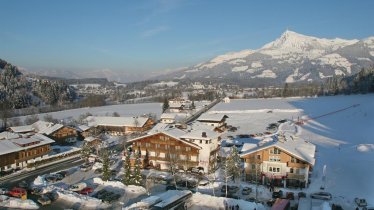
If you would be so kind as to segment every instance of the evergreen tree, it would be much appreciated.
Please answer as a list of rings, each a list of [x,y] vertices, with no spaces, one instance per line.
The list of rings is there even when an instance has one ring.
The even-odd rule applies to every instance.
[[[228,156],[226,161],[227,167],[227,169],[226,169],[229,176],[231,176],[232,179],[235,183],[235,179],[240,178],[241,174],[241,169],[242,171],[241,164],[241,160],[237,148],[234,146],[233,145],[231,153],[229,157]]]
[[[129,185],[132,183],[131,166],[130,157],[131,159],[131,154],[129,150],[126,150],[125,159],[123,166],[124,168],[124,173],[122,181],[124,183],[122,184]]]
[[[135,154],[135,161],[134,172],[133,183],[136,185],[140,186],[141,184],[141,182],[142,178],[140,169],[141,165],[140,154],[139,155],[140,151],[140,149],[138,153],[137,151]]]
[[[194,101],[192,101],[191,108],[193,111],[196,107]]]
[[[105,150],[102,152],[103,166],[103,181],[108,181],[110,178],[111,174],[109,164],[109,155],[107,150]]]
[[[164,98],[163,107],[163,112],[165,112],[169,107],[169,103],[167,98]]]
[[[91,148],[88,143],[84,143],[82,146],[81,153],[82,160],[83,158],[86,164],[87,163],[89,162],[89,157],[91,153]]]
[[[143,168],[148,168],[149,164],[149,153],[147,149],[146,152],[146,153],[143,159]]]

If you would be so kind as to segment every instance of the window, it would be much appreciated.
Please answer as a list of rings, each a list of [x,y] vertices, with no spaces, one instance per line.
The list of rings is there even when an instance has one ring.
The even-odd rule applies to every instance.
[[[202,140],[200,140],[200,144],[202,144]]]
[[[256,168],[256,165],[255,164],[251,164],[252,171],[253,170],[257,169]]]
[[[273,148],[275,149],[271,149],[270,152],[269,150],[270,154],[279,154],[282,152],[277,148]]]
[[[273,170],[273,168],[271,167],[269,167],[269,171],[272,172]]]
[[[257,155],[257,159],[260,160],[261,159],[261,155]]]
[[[156,149],[160,148],[160,144],[156,144],[155,147],[156,145]]]
[[[280,168],[276,168],[278,173],[279,171],[280,173]]]
[[[269,156],[269,161],[276,162],[280,162],[280,156]]]
[[[186,147],[186,151],[188,152],[192,150],[191,149],[190,147]]]
[[[290,168],[290,173],[294,173],[294,169],[292,168]]]
[[[170,138],[169,137],[165,137],[165,140],[169,140]]]
[[[164,141],[165,140],[164,136],[160,136],[160,140]]]
[[[210,141],[206,140],[206,144],[208,144],[208,142]]]
[[[170,145],[166,144],[165,147],[165,149],[170,149]]]
[[[141,142],[137,142],[137,145],[140,146],[141,146]]]
[[[150,147],[152,145],[149,143],[145,143],[146,148],[147,147]]]
[[[176,151],[177,150],[180,150],[180,146],[175,146]]]

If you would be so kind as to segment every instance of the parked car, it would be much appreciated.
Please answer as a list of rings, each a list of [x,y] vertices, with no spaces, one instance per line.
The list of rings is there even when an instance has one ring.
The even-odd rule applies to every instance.
[[[81,164],[80,168],[82,171],[86,172],[92,169],[92,165],[90,164],[86,163],[82,165]]]
[[[45,194],[52,202],[58,199],[59,196],[57,192],[51,191],[53,192],[49,192]]]
[[[110,192],[104,189],[103,189],[99,191],[98,191],[95,196],[96,197],[99,199],[103,199],[106,195],[110,193]]]
[[[81,194],[88,195],[88,194],[93,192],[94,190],[94,189],[90,187],[87,187],[83,189],[79,192]]]
[[[272,194],[272,198],[276,199],[274,198],[281,198],[283,196],[283,192],[284,191],[280,190],[276,192],[273,192]]]
[[[199,182],[199,186],[205,186],[209,184],[209,181],[207,180],[202,180]]]
[[[120,195],[112,192],[110,192],[109,195],[108,195],[102,200],[107,203],[112,203],[114,201],[119,199],[120,197]]]
[[[272,205],[273,207],[273,203],[274,204],[276,200],[274,199],[268,199],[270,200],[266,201],[266,204],[271,207]]]
[[[22,181],[18,183],[18,185],[20,188],[24,188],[27,189],[29,185],[26,181]]]
[[[69,175],[69,172],[67,171],[61,171],[56,173],[57,174],[59,174],[63,177],[65,177]]]
[[[227,198],[238,199],[240,199],[240,197],[236,195],[232,194],[227,194]]]
[[[103,172],[102,168],[98,168],[96,169],[95,169],[94,173],[97,174],[101,174]]]
[[[368,206],[367,205],[367,203],[365,199],[355,198],[354,200],[357,205],[357,206],[362,207]]]
[[[24,188],[14,187],[8,194],[14,197],[19,197],[19,198],[27,194],[27,192]]]
[[[305,198],[306,197],[306,193],[302,192],[299,192],[298,195],[299,200],[301,198]]]
[[[51,204],[51,201],[49,197],[45,195],[42,195],[42,196],[37,199],[37,200],[40,204],[44,206],[45,205]]]
[[[5,188],[0,188],[0,195],[3,195],[8,194],[8,190]]]
[[[47,175],[49,176],[45,176],[45,180],[49,182],[52,182],[53,183],[58,181],[58,178],[55,176]]]
[[[293,200],[294,200],[294,193],[292,192],[287,192],[286,195],[286,199]]]
[[[63,179],[64,177],[60,174],[50,174],[46,177],[50,177],[51,179],[56,178],[53,180],[58,181],[59,181]]]
[[[242,190],[242,195],[249,195],[252,191],[253,190],[249,187],[244,187]]]
[[[37,195],[41,195],[43,193],[43,189],[40,187],[33,187],[33,189],[32,187],[30,191],[31,193],[32,194]]]
[[[166,186],[166,191],[171,190],[176,190],[176,187],[173,185],[168,185],[170,186]]]
[[[79,183],[78,183],[70,186],[69,189],[69,190],[77,192],[78,191],[80,191],[87,187],[87,184],[83,182]]]
[[[311,198],[316,199],[326,200],[330,200],[332,199],[332,195],[330,193],[326,192],[315,192],[317,193],[312,193],[310,196]]]
[[[239,192],[239,187],[237,186],[227,186],[227,191],[229,194],[233,194],[237,192],[238,190]],[[226,185],[223,185],[221,188],[221,192],[226,192]]]

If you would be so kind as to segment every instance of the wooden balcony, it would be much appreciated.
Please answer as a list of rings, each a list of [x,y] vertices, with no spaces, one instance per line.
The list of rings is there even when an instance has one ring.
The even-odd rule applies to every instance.
[[[289,173],[287,173],[287,178],[290,179],[305,180],[305,175],[301,174]]]
[[[289,161],[287,163],[287,167],[298,168],[305,168],[309,165],[302,163],[297,163]]]

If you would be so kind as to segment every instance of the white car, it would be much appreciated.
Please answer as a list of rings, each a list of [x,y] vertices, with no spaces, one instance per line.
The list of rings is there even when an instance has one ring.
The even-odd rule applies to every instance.
[[[74,191],[74,192],[83,190],[83,189],[87,187],[87,184],[83,182],[79,183],[78,183],[70,186],[69,189],[70,191]]]
[[[355,200],[354,200],[357,205],[357,206],[362,207],[368,206],[367,205],[367,203],[365,199],[355,198]]]

